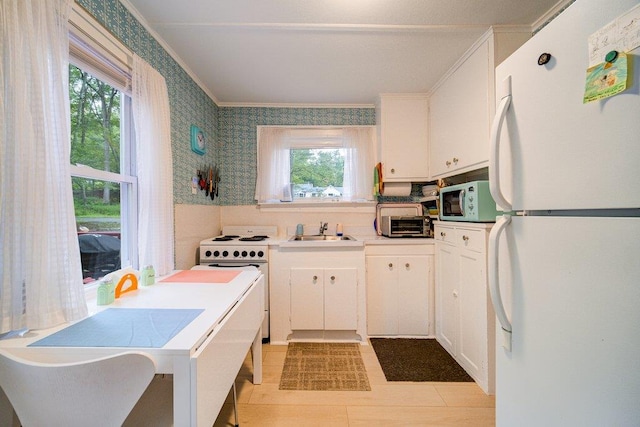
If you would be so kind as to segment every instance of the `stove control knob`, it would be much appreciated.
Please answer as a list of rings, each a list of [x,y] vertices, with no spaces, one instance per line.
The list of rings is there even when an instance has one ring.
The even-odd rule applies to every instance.
[[[239,251],[234,251],[233,256],[237,258],[239,255],[240,254]]]
[[[242,251],[242,257],[247,257],[247,251]]]
[[[227,252],[226,250],[222,252],[222,256],[225,257],[227,257],[229,255],[228,250]]]
[[[210,252],[212,251],[207,250],[205,253],[206,258],[207,257],[210,257],[212,253]]]
[[[264,252],[262,251],[258,251],[257,255],[258,255],[259,258],[262,258],[264,256]]]
[[[218,257],[220,256],[220,252],[217,250],[213,252],[214,257]],[[207,256],[209,256],[208,254]]]
[[[250,251],[249,255],[251,256],[249,257],[255,257],[256,254],[255,251]]]

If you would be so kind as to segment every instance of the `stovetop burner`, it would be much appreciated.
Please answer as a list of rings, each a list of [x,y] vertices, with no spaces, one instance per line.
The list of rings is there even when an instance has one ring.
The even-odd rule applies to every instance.
[[[255,242],[264,241],[270,237],[266,235],[258,235],[241,237],[238,235],[223,235],[211,239],[211,241],[216,242],[223,242],[235,240],[247,242]]]
[[[243,237],[238,240],[240,241],[263,241],[269,237],[267,236],[261,235],[257,235],[255,236]]]

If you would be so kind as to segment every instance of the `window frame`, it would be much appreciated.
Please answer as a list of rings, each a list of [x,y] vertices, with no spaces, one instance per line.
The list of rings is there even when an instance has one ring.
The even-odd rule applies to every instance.
[[[74,1],[69,21],[70,25],[69,37],[70,43],[69,63],[103,81],[119,91],[121,96],[120,129],[120,173],[101,170],[81,164],[70,164],[71,178],[75,177],[116,183],[120,185],[120,221],[121,247],[120,256],[122,268],[129,266],[138,268],[137,240],[138,236],[138,181],[135,173],[136,169],[135,135],[133,119],[131,92],[131,74],[133,58],[133,53],[79,5]],[[85,284],[86,288],[96,287],[102,280],[97,280]]]
[[[296,140],[291,149],[340,149],[345,148],[340,140],[344,129],[353,128],[371,128],[375,137],[375,126],[365,125],[347,125],[343,126],[257,126],[257,159],[259,163],[260,149],[260,142],[259,137],[261,128],[282,128],[291,131],[291,138]],[[320,211],[325,212],[329,211],[338,212],[374,212],[377,201],[374,196],[372,200],[338,200],[318,197],[306,199],[300,198],[294,199],[290,202],[256,201],[258,209],[265,211]],[[376,140],[372,139],[370,149],[377,163]],[[327,142],[321,145],[322,140]]]

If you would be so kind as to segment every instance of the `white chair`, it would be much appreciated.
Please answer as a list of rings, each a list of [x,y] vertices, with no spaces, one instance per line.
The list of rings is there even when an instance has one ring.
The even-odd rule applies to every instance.
[[[24,427],[57,426],[73,427],[102,426],[108,427],[121,426],[128,415],[153,378],[156,370],[155,362],[147,353],[128,352],[106,357],[74,363],[41,363],[18,357],[5,350],[0,350],[0,384]]]

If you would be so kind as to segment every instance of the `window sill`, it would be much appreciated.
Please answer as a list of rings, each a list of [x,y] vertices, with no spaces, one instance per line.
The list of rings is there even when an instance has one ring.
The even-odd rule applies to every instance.
[[[355,202],[307,202],[297,201],[294,202],[259,203],[257,206],[259,210],[266,212],[302,212],[306,211],[339,212],[358,212],[362,213],[369,212],[375,213],[377,201]]]

